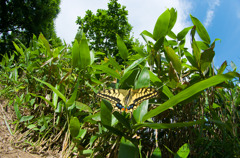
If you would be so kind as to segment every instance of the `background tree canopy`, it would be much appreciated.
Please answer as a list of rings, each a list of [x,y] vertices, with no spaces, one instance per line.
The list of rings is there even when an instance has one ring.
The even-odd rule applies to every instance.
[[[131,29],[132,31],[132,27],[128,22],[128,17],[127,19],[128,12],[125,6],[120,6],[122,5],[117,2],[117,0],[111,0],[108,4],[108,10],[100,9],[98,9],[96,15],[90,10],[86,11],[86,14],[84,18],[78,17],[76,23],[80,25],[78,29],[82,29],[86,34],[86,36],[90,41],[90,48],[95,50],[96,51],[100,51],[105,53],[109,52],[110,54],[115,56],[118,54],[117,43],[116,34],[117,34],[122,38],[126,45],[129,50],[129,51],[133,51],[133,43],[134,45],[133,39],[130,35]]]
[[[6,53],[13,49],[12,41],[17,37],[23,43],[27,46],[34,33],[37,37],[42,32],[47,39],[54,39],[50,42],[53,44],[60,42],[60,40],[56,35],[54,25],[54,20],[57,16],[60,10],[59,5],[61,0],[37,0],[33,1],[25,0],[26,1],[18,0],[1,0],[0,3],[0,51],[1,55]]]

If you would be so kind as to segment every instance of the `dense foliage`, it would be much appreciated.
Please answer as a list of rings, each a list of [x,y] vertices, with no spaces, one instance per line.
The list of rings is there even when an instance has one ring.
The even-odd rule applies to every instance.
[[[60,10],[59,6],[60,4],[60,0],[51,0],[47,1],[39,0],[30,1],[14,0],[1,0],[0,3],[0,55],[1,53],[0,60],[4,54],[14,49],[12,42],[15,38],[17,38],[26,45],[28,45],[34,33],[37,37],[41,33],[43,33],[47,39],[52,39],[51,43],[56,44],[61,43],[60,39],[56,36],[54,25],[54,20],[57,16]]]
[[[82,31],[86,33],[86,37],[90,40],[90,49],[92,49],[96,51],[100,51],[104,53],[113,55],[116,57],[118,62],[121,58],[118,57],[117,40],[116,34],[118,34],[124,41],[129,51],[133,52],[133,38],[130,37],[130,33],[132,29],[132,27],[128,22],[128,17],[127,19],[128,12],[125,6],[120,6],[122,5],[117,2],[117,0],[111,0],[108,4],[108,9],[106,10],[102,9],[98,9],[96,15],[90,10],[86,11],[86,15],[83,18],[79,17],[78,18],[76,22],[79,26],[79,29],[84,30]]]
[[[117,37],[118,56],[124,60],[124,64],[119,64],[116,60],[116,56],[107,55],[103,52],[95,52],[89,48],[89,41],[80,30],[81,38],[75,40],[72,46],[52,47],[42,34],[37,38],[33,37],[31,44],[28,48],[21,44],[14,44],[17,53],[21,54],[19,62],[14,62],[14,53],[9,59],[6,54],[1,63],[1,70],[0,78],[1,88],[0,95],[9,99],[9,106],[13,105],[17,118],[15,122],[18,130],[24,131],[22,147],[31,144],[34,151],[40,146],[44,146],[44,150],[51,149],[58,149],[65,157],[74,155],[94,157],[225,157],[236,157],[240,154],[239,121],[240,110],[239,105],[239,74],[235,69],[230,72],[224,73],[227,66],[226,60],[218,70],[213,65],[214,49],[216,40],[212,41],[206,30],[198,19],[191,16],[193,26],[184,29],[177,34],[171,31],[177,19],[177,12],[173,8],[167,10],[158,17],[153,33],[145,30],[142,35],[146,41],[146,48],[136,47],[137,54],[131,55],[122,38]],[[150,86],[156,88],[160,94],[157,98],[145,101],[134,111],[132,116],[124,113],[112,112],[111,104],[104,100],[100,101],[94,96],[99,90],[113,88],[141,88]],[[185,47],[185,38],[189,31],[191,35],[192,54]],[[202,41],[196,41],[195,37],[197,33]],[[146,35],[152,40],[147,41]]]

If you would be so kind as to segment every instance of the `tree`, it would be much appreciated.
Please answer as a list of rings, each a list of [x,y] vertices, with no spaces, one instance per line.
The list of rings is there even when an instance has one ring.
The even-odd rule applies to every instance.
[[[95,50],[96,51],[100,51],[106,53],[108,53],[114,56],[116,56],[118,52],[117,46],[116,35],[117,34],[123,39],[127,47],[130,51],[132,51],[133,39],[130,35],[131,29],[132,31],[132,27],[128,22],[128,17],[127,19],[128,12],[125,6],[120,6],[122,5],[117,2],[117,0],[111,0],[108,4],[108,10],[100,9],[98,9],[96,15],[93,14],[91,10],[86,11],[86,14],[84,18],[78,17],[77,21],[75,22],[79,25],[79,29],[82,29],[88,39],[90,39],[90,48]]]
[[[13,48],[12,41],[16,38],[20,39],[23,43],[27,45],[34,34],[37,36],[42,32],[47,39],[52,39],[56,42],[60,42],[56,35],[54,25],[54,21],[53,21],[56,17],[60,10],[59,5],[61,0],[48,0],[50,1],[42,0],[38,0],[34,1],[26,0],[25,1],[19,0],[1,0],[0,3],[0,50],[1,54],[8,52]]]

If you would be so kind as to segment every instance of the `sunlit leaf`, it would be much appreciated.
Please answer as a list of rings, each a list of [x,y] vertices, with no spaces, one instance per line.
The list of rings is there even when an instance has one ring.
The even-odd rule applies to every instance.
[[[190,16],[193,23],[196,27],[197,32],[199,36],[202,40],[208,44],[210,44],[210,38],[208,33],[205,28],[199,20],[191,15]]]
[[[154,28],[153,35],[154,39],[157,40],[161,38],[166,35],[167,35],[168,31],[169,23],[171,16],[170,17],[170,12],[168,9],[163,13],[161,14],[157,20],[157,21]]]
[[[179,148],[181,149],[179,149],[174,157],[175,158],[187,158],[190,152],[190,145],[187,143],[184,144],[184,145]]]
[[[178,55],[176,54],[174,50],[170,47],[165,47],[165,52],[164,52],[167,58],[172,62],[173,66],[176,70],[176,71],[180,73],[182,69],[181,62],[179,59]]]

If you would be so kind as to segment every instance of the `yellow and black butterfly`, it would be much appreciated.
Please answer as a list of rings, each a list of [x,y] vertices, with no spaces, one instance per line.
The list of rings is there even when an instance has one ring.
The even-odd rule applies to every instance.
[[[141,88],[139,89],[134,90],[132,89],[127,90],[121,89],[114,89],[104,90],[97,93],[98,98],[99,97],[107,100],[110,101],[113,107],[114,111],[118,111],[120,112],[124,111],[127,112],[131,112],[137,108],[140,104],[142,102],[145,100],[153,98],[157,96],[158,94],[158,93],[155,89],[151,88]]]

